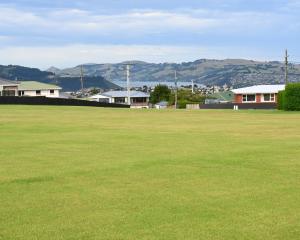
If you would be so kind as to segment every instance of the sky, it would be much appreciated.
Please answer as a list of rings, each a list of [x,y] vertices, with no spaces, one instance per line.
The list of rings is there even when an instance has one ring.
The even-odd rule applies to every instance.
[[[157,63],[162,62],[186,62],[204,58],[215,59],[238,58],[265,61],[282,61],[285,48],[289,49],[290,60],[294,62],[300,62],[300,0],[131,0],[0,0],[0,64],[6,65],[11,64],[46,69],[51,66],[62,68],[71,67],[84,63],[115,63],[130,60],[137,60]]]

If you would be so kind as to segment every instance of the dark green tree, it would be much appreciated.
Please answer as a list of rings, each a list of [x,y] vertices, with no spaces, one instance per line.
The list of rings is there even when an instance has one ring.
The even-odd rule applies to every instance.
[[[154,90],[150,95],[150,102],[153,104],[160,103],[158,102],[165,101],[169,101],[171,93],[171,91],[168,86],[164,85],[157,85]]]

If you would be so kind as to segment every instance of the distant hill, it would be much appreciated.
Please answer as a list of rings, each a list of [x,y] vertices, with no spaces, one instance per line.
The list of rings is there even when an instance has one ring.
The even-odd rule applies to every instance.
[[[178,69],[178,76],[180,81],[189,81],[194,80],[198,83],[209,85],[221,85],[246,86],[256,84],[267,84],[282,83],[284,80],[284,65],[280,62],[262,62],[238,59],[214,60],[201,59],[193,62],[186,62],[181,64],[167,63],[156,64],[138,61],[130,62],[134,64],[131,70],[131,77],[133,81],[174,81],[174,70]],[[102,76],[110,80],[126,80],[124,61],[124,63],[114,64],[91,64],[83,65],[85,75],[90,76]],[[72,77],[80,75],[80,66],[59,70],[55,68],[55,73],[62,77]],[[289,68],[290,75],[289,76],[290,81],[300,81],[300,65],[290,65]]]
[[[118,89],[121,87],[117,85],[108,81],[102,77],[100,76],[85,76],[84,79],[84,88],[91,88],[95,87],[100,88],[106,90],[114,89]],[[63,91],[75,91],[81,89],[81,84],[80,77],[57,77],[53,83],[55,83],[60,86],[65,90]]]
[[[64,91],[78,91],[81,87],[80,78],[75,76],[76,77],[63,77],[55,75],[53,72],[47,71],[42,71],[38,69],[34,68],[29,68],[20,66],[10,65],[6,66],[0,65],[0,77],[7,79],[14,80],[24,81],[29,80],[38,81],[48,83],[56,84],[62,87]],[[101,76],[84,76],[84,88],[95,87],[105,89],[115,89],[120,87],[115,84],[111,83]],[[52,68],[53,70],[57,68]]]
[[[6,66],[0,65],[0,76],[7,79],[14,80],[28,80],[39,81],[43,81],[49,78],[53,77],[54,74],[52,72],[42,71],[36,68],[30,68],[21,66],[11,65]]]
[[[165,63],[157,64],[138,61],[118,63],[119,64],[87,64],[83,65],[84,75],[84,87],[98,87],[104,89],[113,89],[119,87],[111,82],[115,80],[122,81],[126,81],[125,66],[126,63],[132,63],[131,72],[131,80],[138,81],[144,82],[149,81],[161,82],[170,81],[174,81],[174,70],[177,69],[178,73],[178,80],[189,82],[193,79],[196,83],[208,85],[222,85],[226,84],[231,86],[238,87],[247,86],[257,84],[272,84],[284,82],[284,65],[280,62],[262,62],[247,60],[236,59],[218,60],[212,60],[203,59],[192,62],[185,62],[180,64],[170,63]],[[58,84],[66,91],[75,91],[80,89],[80,65],[73,68],[61,69],[54,67],[49,68],[46,72],[38,69],[12,65],[4,66],[0,66],[0,77],[15,80],[32,80],[50,83]],[[289,81],[294,82],[300,81],[300,64],[291,64],[289,67]]]

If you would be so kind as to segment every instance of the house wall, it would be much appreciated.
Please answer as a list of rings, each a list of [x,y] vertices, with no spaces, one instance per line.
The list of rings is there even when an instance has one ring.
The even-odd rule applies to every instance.
[[[43,96],[53,98],[58,98],[59,96],[59,90],[54,90],[54,94],[52,94],[51,95],[50,90],[41,90],[41,94],[39,95],[36,94],[36,90],[25,90],[24,93],[23,97],[24,96],[28,96],[32,97],[39,96]]]
[[[234,103],[243,103],[243,94],[235,94],[234,99]],[[264,103],[263,100],[263,94],[256,94],[256,103]],[[277,94],[275,94],[275,103],[277,103]]]
[[[0,85],[0,96],[3,96],[4,95],[3,91],[7,91],[12,92],[14,91],[15,92],[15,96],[17,96],[17,86],[10,86]]]
[[[14,91],[14,96],[17,96],[17,86],[9,86],[1,85],[0,88],[0,96],[1,96],[5,95],[4,91],[5,93],[5,90],[7,95],[7,92],[10,92],[10,94],[13,94]]]
[[[131,104],[130,108],[135,109],[149,109],[149,105],[147,104]]]
[[[234,103],[242,103],[243,97],[241,94],[235,94],[234,99]]]
[[[130,98],[131,102],[131,105],[138,105],[147,106],[149,103],[149,99],[148,97],[146,98],[147,97],[143,98],[138,98],[132,97]],[[110,98],[110,103],[114,103],[116,102],[115,98]],[[125,98],[125,104],[129,103],[128,102],[128,98],[126,96]]]
[[[256,94],[256,103],[261,103],[262,99],[262,95],[260,94]]]

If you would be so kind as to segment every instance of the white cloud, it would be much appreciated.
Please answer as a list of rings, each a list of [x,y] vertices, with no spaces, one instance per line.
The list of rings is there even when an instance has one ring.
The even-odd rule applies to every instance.
[[[300,0],[288,0],[287,2],[286,9],[293,10],[298,9],[299,11],[300,5]]]
[[[153,10],[134,10],[117,14],[95,14],[91,12],[78,9],[65,9],[46,11],[42,11],[38,13],[5,7],[0,7],[0,26],[13,30],[18,29],[22,35],[27,33],[28,37],[32,34],[37,34],[48,35],[56,38],[61,36],[65,36],[77,34],[87,34],[91,36],[105,36],[109,35],[118,36],[123,36],[130,33],[135,36],[143,35],[149,33],[168,33],[174,31],[180,32],[203,33],[221,30],[221,31],[236,32],[240,31],[246,27],[256,30],[283,24],[284,17],[279,14],[264,12],[231,12],[202,9],[192,9],[167,11]]]
[[[49,32],[54,29],[58,31],[67,31],[72,32],[85,31],[110,32],[122,30],[132,30],[163,29],[161,28],[170,29],[198,29],[207,28],[218,24],[215,20],[208,17],[202,18],[174,12],[154,11],[146,11],[142,10],[138,11],[130,11],[125,13],[119,14],[96,15],[90,12],[76,9],[66,9],[47,12],[36,13],[9,8],[0,8],[0,25],[5,26],[9,26],[15,28],[19,26],[36,27],[48,27]]]
[[[128,60],[141,60],[153,62],[178,62],[192,60],[200,58],[251,58],[261,60],[265,60],[261,55],[265,49],[257,49],[263,46],[267,48],[267,44],[262,40],[270,41],[286,35],[284,31],[289,33],[289,39],[299,37],[299,16],[286,10],[269,12],[249,11],[231,11],[207,9],[148,10],[142,9],[131,10],[115,13],[98,13],[74,8],[68,9],[41,9],[23,10],[9,6],[0,5],[0,28],[3,35],[0,39],[0,58],[3,64],[16,64],[46,68],[52,65],[63,67],[71,66],[85,62],[118,62]],[[290,0],[288,6],[295,9],[300,5],[298,0]],[[187,39],[188,45],[183,47],[181,39]],[[275,50],[283,50],[276,46]],[[253,44],[249,43],[254,39]]]

